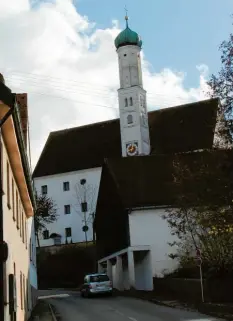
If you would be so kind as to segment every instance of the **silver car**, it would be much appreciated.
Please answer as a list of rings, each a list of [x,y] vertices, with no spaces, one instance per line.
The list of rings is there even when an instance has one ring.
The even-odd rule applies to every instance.
[[[88,297],[92,295],[103,294],[105,294],[112,295],[113,291],[112,283],[107,275],[108,274],[90,274],[86,275],[84,279],[84,283],[81,288],[81,296],[84,297]]]

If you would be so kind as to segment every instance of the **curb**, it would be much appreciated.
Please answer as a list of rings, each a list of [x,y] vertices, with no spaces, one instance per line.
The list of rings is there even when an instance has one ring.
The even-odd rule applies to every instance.
[[[129,297],[150,302],[159,306],[163,306],[168,308],[175,309],[183,310],[191,312],[198,312],[202,314],[207,316],[211,316],[219,319],[220,320],[226,320],[233,321],[232,316],[228,316],[224,313],[219,314],[208,312],[196,307],[197,308],[190,308],[183,306],[175,305],[171,305],[167,304],[162,301],[154,299],[141,298],[136,296],[129,296]],[[119,296],[125,297],[127,297],[123,295],[121,295]]]
[[[152,302],[158,305],[163,306],[170,308],[175,309],[183,310],[191,312],[198,312],[198,309],[193,307],[189,307],[182,305],[170,305],[165,303],[161,301],[159,301],[155,299],[151,299],[150,302]]]
[[[53,319],[53,321],[57,321],[57,319],[51,306],[51,304],[48,304],[49,306],[50,311]]]
[[[135,296],[125,296],[121,294],[120,295],[120,296],[125,297],[129,297],[145,301],[161,306],[167,307],[167,308],[183,310],[193,312],[198,312],[198,309],[196,308],[192,308],[181,305],[171,305],[159,300],[155,299],[151,299],[143,297]]]

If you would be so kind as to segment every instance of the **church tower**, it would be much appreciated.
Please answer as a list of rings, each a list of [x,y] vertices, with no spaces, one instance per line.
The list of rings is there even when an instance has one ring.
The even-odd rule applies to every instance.
[[[120,85],[120,89],[118,89],[119,106],[120,114],[120,124],[121,134],[122,154],[123,157],[141,155],[146,155],[150,154],[150,143],[147,108],[146,92],[143,88],[142,74],[141,59],[140,54],[142,43],[138,34],[130,29],[128,23],[128,16],[125,17],[126,23],[126,28],[119,34],[115,40],[115,45],[117,50],[119,67]]]

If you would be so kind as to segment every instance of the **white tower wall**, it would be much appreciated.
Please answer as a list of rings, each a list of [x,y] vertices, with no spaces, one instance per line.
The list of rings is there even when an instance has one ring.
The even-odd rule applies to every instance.
[[[118,91],[120,115],[121,140],[122,144],[122,157],[128,156],[145,155],[150,154],[150,144],[148,120],[146,95],[146,91],[143,89],[142,72],[140,52],[141,48],[136,45],[125,45],[117,49],[119,66],[120,88]]]

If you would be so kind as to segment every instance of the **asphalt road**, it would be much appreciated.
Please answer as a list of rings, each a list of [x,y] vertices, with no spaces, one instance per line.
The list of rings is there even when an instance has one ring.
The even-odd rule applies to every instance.
[[[49,301],[55,308],[58,321],[215,321],[219,319],[202,315],[198,313],[186,311],[159,306],[155,304],[136,299],[120,297],[114,297],[110,298],[106,297],[102,297],[87,299],[81,298],[79,293],[68,291],[60,291],[57,290],[53,291],[40,291],[40,297]]]

